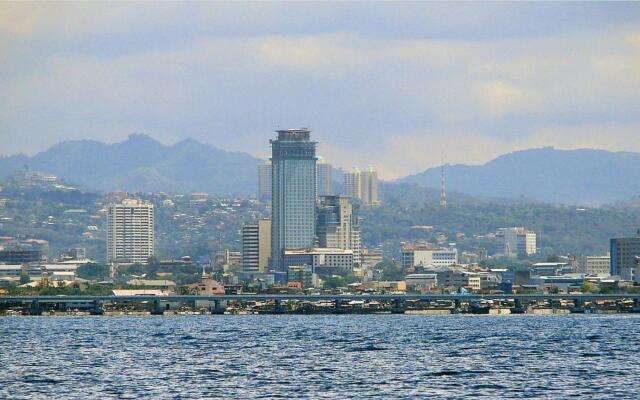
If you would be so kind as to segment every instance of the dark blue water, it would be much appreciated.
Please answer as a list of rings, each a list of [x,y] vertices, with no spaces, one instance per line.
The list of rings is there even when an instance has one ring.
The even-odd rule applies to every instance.
[[[633,316],[591,316],[581,315],[535,316],[409,316],[397,315],[338,316],[280,316],[53,317],[0,317],[0,398],[76,399],[81,398],[258,398],[419,398],[572,398],[640,398],[640,363],[638,353],[640,342],[640,318]]]

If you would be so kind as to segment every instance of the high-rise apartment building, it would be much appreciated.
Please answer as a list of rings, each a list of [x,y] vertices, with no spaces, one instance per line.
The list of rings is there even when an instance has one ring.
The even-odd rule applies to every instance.
[[[353,199],[361,200],[361,180],[360,171],[357,167],[353,167],[352,171],[346,171],[344,174],[344,179],[343,183],[344,187],[344,195]]]
[[[272,211],[271,262],[273,267],[278,270],[282,270],[282,255],[284,249],[301,249],[313,247],[315,240],[315,209],[317,192],[316,187],[316,143],[310,140],[310,128],[277,130],[278,138],[270,141],[272,146]]]
[[[379,205],[378,188],[378,177],[377,172],[374,168],[370,166],[369,168],[361,172],[361,200],[364,205]]]
[[[268,268],[268,262],[271,255],[271,220],[268,218],[263,218],[252,224],[244,225],[242,229],[242,243],[243,271],[248,272],[265,272]]]
[[[526,257],[537,253],[537,246],[536,233],[523,227],[511,227],[509,228],[501,228],[495,233],[496,241],[495,254],[507,257]]]
[[[357,199],[364,205],[376,205],[380,204],[378,194],[378,178],[376,170],[372,167],[362,171],[355,166],[351,171],[345,172],[344,177],[344,194],[350,198]]]
[[[636,237],[624,238],[614,238],[610,240],[610,255],[611,275],[616,276],[620,276],[625,280],[630,280],[636,282],[640,282],[640,230]]]
[[[264,201],[271,201],[272,179],[272,169],[271,162],[268,160],[263,163],[258,165],[258,199]]]
[[[323,248],[334,248],[353,251],[353,262],[356,264],[361,264],[361,245],[360,230],[358,216],[358,205],[352,203],[350,198],[343,196],[320,196],[318,201],[317,212],[317,222],[316,229],[319,246]]]
[[[147,263],[148,258],[154,255],[154,207],[152,203],[136,199],[125,199],[118,203],[109,205],[107,209],[107,258],[109,262],[120,263]]]
[[[316,164],[317,174],[316,173],[317,181],[317,196],[325,196],[332,195],[332,165],[324,160],[319,158]]]

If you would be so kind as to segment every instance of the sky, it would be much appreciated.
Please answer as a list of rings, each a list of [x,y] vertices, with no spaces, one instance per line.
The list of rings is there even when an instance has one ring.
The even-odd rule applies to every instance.
[[[34,154],[64,140],[91,139],[112,143],[124,140],[132,132],[146,133],[168,145],[189,137],[225,149],[266,157],[275,128],[311,127],[321,155],[335,165],[345,167],[374,165],[385,180],[400,177],[442,163],[481,164],[510,151],[545,146],[640,151],[640,3],[514,2],[492,3],[363,3],[296,3],[46,2],[0,2],[0,154]]]

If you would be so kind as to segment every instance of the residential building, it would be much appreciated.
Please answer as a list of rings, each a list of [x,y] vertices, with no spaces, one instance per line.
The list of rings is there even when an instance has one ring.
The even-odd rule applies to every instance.
[[[360,171],[357,167],[353,167],[352,171],[348,171],[344,172],[343,182],[344,188],[343,192],[345,196],[355,199],[360,200],[361,198],[361,178]]]
[[[271,201],[272,179],[272,167],[271,162],[272,161],[268,160],[258,165],[258,199],[264,201]]]
[[[146,264],[149,257],[154,256],[154,207],[152,203],[137,199],[124,199],[121,203],[110,204],[107,209],[107,258],[109,262],[118,263],[139,263]]]
[[[314,281],[317,281],[314,278],[313,268],[309,265],[303,265],[293,266],[287,266],[287,281],[289,285],[293,283],[299,283],[299,287],[303,289],[314,287]]]
[[[588,275],[606,276],[610,276],[611,266],[611,258],[608,254],[604,256],[586,256],[584,263],[584,273]]]
[[[509,228],[500,228],[495,235],[496,241],[495,254],[507,257],[525,257],[533,255],[537,253],[536,233],[523,227],[511,227]]]
[[[361,172],[361,176],[360,180],[361,186],[361,200],[364,205],[380,205],[378,194],[378,177],[377,172],[374,168],[370,166],[366,170]]]
[[[316,213],[317,217],[316,230],[319,247],[326,248],[333,248],[353,251],[353,263],[361,265],[361,242],[358,212],[358,205],[352,203],[350,198],[342,196],[320,196],[318,202]]]
[[[14,249],[0,250],[0,263],[14,264],[34,262],[42,259],[42,250],[22,249],[16,248]]]
[[[310,130],[306,128],[297,129],[279,130],[277,139],[271,140],[272,150],[272,226],[271,265],[278,270],[283,270],[282,257],[284,249],[291,249],[310,248],[314,246],[316,229],[315,207],[316,203],[316,143],[310,140]]]
[[[359,200],[364,205],[379,205],[380,203],[378,195],[378,176],[376,171],[372,166],[362,172],[359,168],[355,167],[352,170],[344,173],[344,194],[348,197]]]
[[[244,272],[265,272],[268,268],[269,257],[271,256],[271,220],[268,218],[262,218],[255,223],[243,226],[242,231],[242,263]]]
[[[317,180],[317,196],[327,196],[332,195],[332,165],[321,158],[317,160],[316,166],[317,170],[316,174]]]
[[[427,266],[450,266],[458,263],[458,252],[456,248],[450,248],[438,247],[428,243],[410,243],[404,245],[401,252],[401,265],[404,271],[414,271],[416,266],[426,267]]]
[[[640,282],[640,229],[636,237],[620,238],[614,238],[610,240],[610,261],[611,265],[610,274],[613,276],[619,276],[625,280],[630,280],[636,282]]]

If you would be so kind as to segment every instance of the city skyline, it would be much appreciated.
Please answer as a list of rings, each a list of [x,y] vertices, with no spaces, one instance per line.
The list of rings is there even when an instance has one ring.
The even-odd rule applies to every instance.
[[[0,133],[3,154],[34,153],[66,139],[93,139],[113,143],[133,132],[147,132],[167,144],[189,137],[229,150],[241,150],[262,158],[268,154],[261,145],[267,127],[312,125],[322,154],[331,154],[332,164],[345,167],[375,163],[382,179],[394,178],[437,165],[440,151],[446,148],[447,162],[478,164],[509,151],[542,146],[640,151],[637,140],[639,95],[637,75],[640,46],[640,7],[637,3],[447,4],[373,4],[365,10],[354,4],[254,4],[251,8],[230,4],[155,5],[122,3],[112,8],[103,4],[0,4],[0,33],[7,62],[0,72],[0,82],[6,90],[0,96]],[[355,11],[368,16],[359,22],[350,17]],[[282,100],[272,102],[274,93]]]

